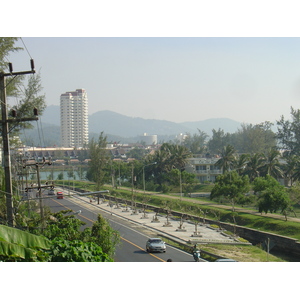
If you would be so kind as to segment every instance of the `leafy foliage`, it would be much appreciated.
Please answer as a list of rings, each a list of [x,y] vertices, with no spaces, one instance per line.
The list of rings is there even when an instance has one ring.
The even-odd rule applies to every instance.
[[[91,229],[91,241],[102,247],[104,253],[105,253],[111,257],[114,253],[116,245],[119,243],[119,238],[120,238],[119,234],[115,229],[114,231],[108,222],[104,217],[99,214],[97,218],[97,220],[93,225]]]
[[[228,133],[225,134],[223,130],[219,128],[218,130],[213,129],[212,132],[212,138],[208,141],[207,145],[210,152],[216,154],[220,152],[223,147],[231,143],[230,138],[230,134]]]
[[[278,131],[276,135],[277,141],[278,139],[280,149],[287,151],[288,154],[291,155],[295,154],[298,155],[300,154],[300,111],[299,109],[295,109],[291,106],[291,120],[285,120],[283,115],[282,117],[281,115],[281,119],[277,121]]]
[[[8,66],[5,59],[11,52],[16,52],[20,50],[22,50],[23,49],[19,47],[15,47],[15,42],[19,39],[15,37],[0,37],[0,71],[4,72],[5,71],[7,70]]]
[[[173,176],[170,177],[169,174],[174,168],[179,170],[181,172],[183,171],[188,158],[192,156],[192,153],[184,146],[180,145],[176,145],[168,143],[163,143],[160,148],[153,153],[148,155],[145,160],[145,165],[150,165],[145,171],[146,177],[150,177],[153,179],[154,183],[159,185],[162,190],[163,185],[171,181]]]
[[[108,262],[113,261],[107,254],[103,252],[102,248],[98,245],[92,242],[85,242],[78,240],[71,240],[71,241],[60,238],[55,238],[52,242],[50,250],[48,251],[50,258],[50,262]]]
[[[188,149],[194,154],[201,154],[204,152],[205,148],[205,142],[208,137],[208,135],[204,132],[198,129],[198,134],[190,135],[189,133],[187,136],[184,140],[183,143],[184,146]]]
[[[290,199],[288,194],[284,186],[280,185],[278,181],[269,175],[267,174],[265,178],[259,177],[254,180],[254,190],[258,195],[259,200],[258,205],[259,212],[263,212],[268,213],[266,212],[274,213],[279,210],[283,212],[289,208],[290,204]]]
[[[230,200],[232,205],[234,211],[234,206],[235,202],[239,202],[243,201],[247,192],[249,192],[250,185],[249,184],[249,180],[248,176],[241,176],[235,171],[227,172],[224,174],[217,177],[215,185],[212,190],[210,198],[213,199],[222,196]]]
[[[113,230],[106,219],[99,215],[96,221],[91,228],[80,229],[85,223],[75,217],[71,210],[66,210],[51,214],[46,228],[41,233],[51,241],[51,246],[47,253],[49,261],[111,261],[115,251],[115,247],[119,241],[119,236],[118,232]],[[35,231],[38,232],[37,228]]]
[[[38,261],[41,259],[38,257],[44,257],[41,255],[42,249],[49,249],[51,244],[49,240],[44,237],[35,235],[15,228],[7,227],[9,226],[0,225],[0,260],[5,261]]]
[[[223,147],[220,153],[221,158],[215,163],[215,165],[223,169],[223,173],[224,173],[231,170],[236,159],[235,153],[237,153],[232,145],[228,145]]]
[[[110,170],[108,163],[110,157],[106,149],[107,142],[107,138],[102,131],[99,137],[97,142],[93,138],[89,144],[90,157],[89,168],[87,172],[87,179],[96,182],[96,189],[99,190],[107,180],[107,176],[111,173],[107,171]]]

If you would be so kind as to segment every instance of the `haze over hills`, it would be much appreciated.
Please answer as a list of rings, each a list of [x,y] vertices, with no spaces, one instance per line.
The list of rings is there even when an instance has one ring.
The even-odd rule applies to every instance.
[[[172,135],[182,133],[196,133],[198,128],[210,135],[212,130],[220,128],[226,132],[233,133],[240,127],[241,123],[227,118],[221,118],[209,119],[201,121],[177,123],[169,121],[152,119],[146,119],[135,117],[130,117],[111,111],[105,110],[103,111],[99,111],[93,114],[89,115],[89,132],[99,133],[103,131],[108,134],[118,135],[125,137],[132,137],[137,135],[141,135],[144,133],[162,135]],[[41,119],[43,123],[60,126],[60,110],[59,106],[52,105],[47,107]]]
[[[227,118],[208,119],[203,121],[178,123],[164,120],[146,119],[135,117],[130,117],[107,110],[104,111],[99,111],[89,116],[89,133],[90,137],[98,137],[102,131],[108,136],[108,140],[114,140],[123,142],[138,141],[138,137],[143,135],[145,133],[158,136],[158,141],[162,140],[166,141],[181,133],[188,133],[192,134],[197,133],[199,129],[211,136],[213,128],[217,130],[220,128],[226,132],[233,133],[240,127],[241,123]],[[55,145],[53,144],[60,145],[60,107],[53,105],[47,107],[39,121],[42,126],[43,135],[46,144]],[[36,128],[31,130],[26,130],[26,138],[32,140],[32,143],[39,135],[36,124]]]

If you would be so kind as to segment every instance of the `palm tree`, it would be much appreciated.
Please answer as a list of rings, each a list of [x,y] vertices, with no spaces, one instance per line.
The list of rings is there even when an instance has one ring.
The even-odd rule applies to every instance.
[[[261,173],[263,176],[268,175],[269,175],[275,178],[275,179],[284,177],[283,176],[283,171],[281,167],[281,165],[279,161],[280,153],[279,151],[273,148],[272,150],[271,148],[267,154],[268,155],[263,155],[263,164],[264,164],[261,168]]]
[[[145,160],[144,162],[145,166],[147,164],[151,165],[146,171],[145,175],[147,178],[147,173],[151,173],[152,171],[154,182],[160,185],[161,185],[163,181],[164,173],[168,172],[168,163],[167,165],[168,156],[167,152],[160,149],[154,152],[154,154],[148,155]],[[156,162],[155,166],[154,162]]]
[[[300,160],[298,160],[295,164],[294,171],[291,178],[296,181],[297,179],[299,182],[300,178]]]
[[[188,158],[192,156],[192,154],[190,150],[184,146],[180,145],[170,145],[169,151],[170,157],[170,164],[176,168],[182,170],[185,166]]]
[[[235,150],[233,146],[231,145],[226,145],[228,146],[224,146],[220,154],[221,158],[215,163],[215,165],[223,169],[223,175],[226,171],[230,171],[230,169],[232,169],[234,161],[236,160],[235,155]]]
[[[240,175],[242,175],[244,172],[247,164],[249,160],[249,154],[241,154],[238,158],[237,157],[233,163],[233,167],[236,172]]]
[[[263,156],[261,153],[256,153],[249,156],[249,160],[245,168],[244,174],[249,176],[250,181],[252,182],[255,178],[260,176],[260,171],[264,161]]]
[[[297,173],[299,174],[298,170],[299,170],[300,159],[299,156],[295,155],[291,155],[286,157],[286,164],[283,165],[284,174],[286,179],[289,181],[291,186],[292,186],[293,182],[293,179],[297,179],[298,177]]]
[[[184,168],[188,158],[192,156],[192,153],[184,146],[180,145],[176,145],[168,143],[163,143],[159,150],[156,150],[154,154],[148,155],[145,161],[148,163],[156,162],[156,164],[152,166],[151,170],[153,173],[156,184],[157,182],[160,186],[165,180],[168,174],[171,170],[175,168],[180,170],[180,173]]]

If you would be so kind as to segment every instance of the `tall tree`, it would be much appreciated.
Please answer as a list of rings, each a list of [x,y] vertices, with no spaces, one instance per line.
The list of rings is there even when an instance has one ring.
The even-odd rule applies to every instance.
[[[15,52],[22,50],[24,50],[20,47],[16,47],[15,44],[18,40],[18,38],[16,37],[0,37],[0,71],[2,71],[2,72],[8,69],[7,61],[7,57],[8,57],[10,53]]]
[[[190,150],[186,147],[181,145],[175,145],[169,144],[169,163],[171,168],[173,167],[183,170],[188,158],[192,156],[192,154]]]
[[[23,93],[19,92],[17,93],[18,103],[11,107],[11,111],[14,110],[17,112],[17,118],[33,117],[33,109],[36,108],[38,112],[38,115],[42,115],[46,107],[45,99],[45,95],[40,94],[43,88],[41,84],[41,76],[39,72],[38,74],[30,75],[28,78],[27,85],[22,88]],[[12,132],[19,133],[20,129],[28,129],[33,128],[32,121],[28,122],[15,122],[10,124],[9,129]]]
[[[275,134],[273,132],[271,128],[273,124],[269,122],[264,122],[259,124],[254,125],[250,124],[242,124],[240,129],[235,133],[231,135],[232,140],[232,144],[236,148],[238,152],[243,153],[251,153],[251,154],[260,152],[265,153],[268,149],[276,146]]]
[[[296,181],[300,181],[300,159],[297,155],[291,162],[290,160],[290,168],[292,168],[290,176],[291,182]]]
[[[149,154],[145,159],[145,164],[152,165],[147,169],[147,173],[152,172],[152,176],[155,182],[161,186],[164,182],[169,180],[168,173],[174,168],[178,169],[182,172],[186,163],[188,158],[193,154],[184,146],[180,145],[176,145],[169,143],[163,143],[161,147],[152,154]],[[155,162],[157,164],[152,164]]]
[[[221,158],[215,163],[215,165],[223,169],[223,174],[228,171],[232,170],[235,159],[236,161],[235,154],[235,150],[233,146],[231,145],[226,145],[228,146],[224,146],[220,153]]]
[[[42,90],[41,79],[40,73],[28,76],[17,76],[7,81],[6,88],[7,97],[13,97],[17,100],[17,104],[11,105],[10,109],[14,109],[17,113],[16,121],[21,118],[32,117],[34,108],[38,109],[38,114],[41,116],[46,107],[45,100],[45,95],[40,94]],[[23,50],[23,48],[14,46],[18,39],[19,38],[11,37],[0,37],[0,72],[8,72],[8,65],[7,61],[11,53]],[[9,123],[9,129],[11,135],[18,135],[19,130],[23,128],[33,128],[31,121],[23,122],[19,122]]]
[[[279,161],[280,156],[281,156],[279,151],[273,148],[274,149],[270,149],[267,153],[263,155],[263,165],[261,168],[261,174],[262,176],[269,175],[277,179],[278,178],[282,178],[283,176],[283,171],[281,167],[281,165]]]
[[[198,130],[198,134],[194,134],[193,136],[189,135],[184,139],[183,145],[187,148],[194,154],[202,154],[205,148],[205,142],[208,136],[207,134],[199,129]]]
[[[230,134],[228,133],[225,134],[223,130],[219,128],[218,130],[213,129],[212,132],[212,138],[208,141],[207,145],[209,150],[212,154],[216,154],[220,152],[222,148],[223,148],[227,145],[230,144]]]
[[[276,137],[279,143],[279,149],[281,149],[285,151],[290,155],[297,154],[295,155],[300,155],[300,111],[299,109],[295,109],[291,106],[291,120],[285,120],[283,115],[282,117],[281,115],[281,119],[277,121],[277,126],[278,132],[276,133]]]
[[[102,248],[103,252],[107,254],[108,256],[113,257],[115,253],[115,248],[116,246],[119,242],[120,236],[119,232],[113,229],[112,228],[107,220],[100,214],[98,214],[97,221],[93,223],[93,225],[91,229],[91,233],[92,241],[99,245]]]
[[[251,155],[250,155],[244,171],[244,174],[249,176],[250,181],[252,182],[255,178],[260,176],[260,172],[261,168],[262,167],[264,162],[263,155],[260,153],[256,153]]]
[[[107,138],[102,131],[97,141],[96,142],[93,137],[89,143],[90,161],[88,165],[87,178],[92,181],[96,182],[96,189],[99,190],[103,185],[107,179],[110,174],[110,167],[108,164],[110,157],[108,152],[106,148],[107,144]]]
[[[292,186],[295,178],[296,180],[300,179],[300,170],[299,168],[300,164],[300,160],[299,156],[295,155],[288,155],[285,160],[286,162],[282,167],[284,174],[286,180],[288,181],[287,184],[288,185]]]
[[[237,157],[236,158],[233,162],[233,169],[240,175],[242,175],[244,173],[246,166],[249,161],[249,155],[247,154],[242,154]]]
[[[259,198],[258,205],[259,212],[263,212],[268,213],[266,212],[274,213],[280,210],[282,213],[286,211],[290,205],[290,199],[288,194],[284,186],[280,185],[278,181],[274,178],[267,174],[266,177],[259,177],[254,180],[253,190],[257,193]]]
[[[232,210],[235,211],[235,203],[243,200],[247,192],[249,192],[250,185],[249,184],[249,180],[248,176],[241,176],[235,171],[227,172],[224,174],[218,176],[215,183],[214,188],[212,189],[210,198],[213,199],[222,196],[230,201],[232,205]]]

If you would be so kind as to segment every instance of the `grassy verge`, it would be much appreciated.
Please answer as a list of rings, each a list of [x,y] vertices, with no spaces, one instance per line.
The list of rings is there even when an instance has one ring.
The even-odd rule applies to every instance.
[[[206,212],[206,217],[215,220],[219,219],[219,221],[234,224],[233,215],[237,225],[268,232],[293,238],[300,240],[300,222],[287,221],[270,217],[272,216],[269,213],[267,217],[263,215],[254,215],[242,212],[232,212],[229,205],[227,209],[221,208],[216,208],[209,204],[204,204],[189,202],[189,198],[185,198],[185,201],[182,201],[171,199],[162,195],[147,195],[148,200],[147,203],[155,206],[162,207],[162,208],[167,206],[173,210],[180,211],[184,213],[190,213],[203,218],[204,213],[198,213],[200,208],[202,212]],[[131,199],[131,192],[124,190],[118,190],[115,196],[121,196],[130,201]],[[142,202],[144,197],[143,194],[136,193],[134,197],[135,201]]]
[[[185,213],[193,214],[202,217],[204,216],[199,213],[199,209],[206,212],[206,218],[217,220],[233,224],[233,214],[229,205],[227,209],[213,207],[211,202],[207,201],[205,204],[190,202],[191,198],[185,198],[183,202],[178,199],[169,197],[164,195],[146,194],[146,203],[152,205],[163,208],[167,206],[171,209]],[[259,215],[254,215],[247,213],[239,212],[235,212],[234,217],[236,221],[236,225],[244,226],[250,228],[298,239],[300,240],[300,223],[291,221],[286,221]],[[201,245],[201,249],[218,255],[234,259],[240,261],[283,261],[282,259],[267,253],[258,247],[247,245],[234,245],[211,244],[207,245]],[[111,187],[104,187],[104,189],[108,189],[111,191],[111,195],[128,200],[128,206],[132,198],[132,191],[123,189],[111,190]],[[89,182],[77,182],[73,186],[87,190],[94,191],[94,184]],[[143,202],[144,198],[144,193],[135,191],[134,196],[134,201]],[[168,243],[180,248],[185,247],[172,241],[165,241]],[[213,260],[212,258],[207,260]]]
[[[235,245],[213,244],[206,244],[204,245],[198,245],[198,248],[207,252],[212,253],[218,256],[229,258],[242,262],[284,262],[284,260],[271,254],[267,254],[264,250],[256,246],[248,245]],[[187,252],[191,252],[191,247],[186,245],[180,244],[172,240],[168,239],[164,237],[162,239],[168,244],[183,250]],[[215,262],[216,258],[203,252],[201,254],[202,258],[210,262]]]
[[[288,221],[272,218],[272,214],[268,214],[268,218],[264,215],[260,215],[241,212],[231,212],[231,205],[227,208],[213,207],[216,203],[206,201],[205,204],[200,203],[201,199],[199,203],[189,202],[190,198],[185,197],[183,201],[163,195],[146,194],[145,198],[146,198],[145,204],[147,204],[163,208],[169,207],[171,209],[184,213],[188,213],[203,217],[205,211],[205,217],[211,219],[233,224],[233,215],[237,225],[255,229],[293,238],[300,240],[300,222]],[[103,188],[111,190],[110,194],[114,196],[123,198],[130,202],[132,198],[132,192],[129,190],[121,189],[113,190],[108,186]],[[94,191],[96,186],[91,182],[76,182],[75,180],[74,187]],[[142,203],[144,200],[144,195],[142,191],[134,191],[134,201]],[[202,213],[199,212],[201,208]]]
[[[216,255],[236,260],[240,262],[268,262],[266,261],[275,262],[284,262],[284,260],[273,255],[267,253],[263,250],[258,247],[249,245],[234,245],[214,244],[210,244],[208,245],[201,245],[200,249],[216,254]]]

